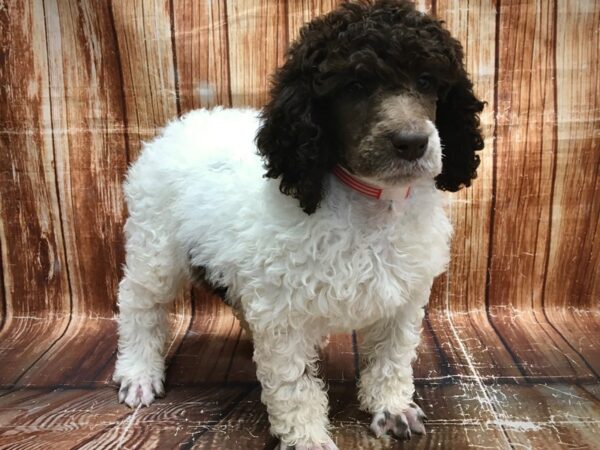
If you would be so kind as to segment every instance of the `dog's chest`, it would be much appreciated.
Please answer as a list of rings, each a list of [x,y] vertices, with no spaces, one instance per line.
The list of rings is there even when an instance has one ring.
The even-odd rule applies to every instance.
[[[377,319],[395,314],[399,307],[413,300],[423,304],[428,300],[412,294],[428,291],[433,277],[443,271],[448,260],[448,245],[451,228],[436,193],[420,196],[417,191],[400,213],[378,206],[377,211],[345,198],[326,204],[312,216],[298,214],[297,205],[276,191],[261,204],[272,212],[249,210],[245,221],[230,221],[228,227],[218,226],[216,221],[194,223],[187,235],[199,236],[199,240],[191,245],[188,253],[192,265],[204,267],[212,284],[228,287],[228,298],[234,303],[240,301],[248,320],[260,327],[292,322],[297,326],[310,322],[326,323],[329,328],[349,329],[360,328]]]
[[[417,224],[407,221],[388,226],[368,226],[360,228],[331,228],[327,230],[314,230],[309,240],[288,253],[287,270],[281,273],[284,286],[289,287],[290,304],[303,314],[309,314],[327,321],[331,327],[343,329],[359,328],[377,319],[393,315],[398,308],[410,301],[415,301],[414,292],[421,292],[428,289],[434,276],[443,271],[448,259],[447,239],[444,235],[444,228],[447,222],[444,217],[440,219],[440,227],[432,226],[432,222]],[[424,301],[420,296],[417,301]]]

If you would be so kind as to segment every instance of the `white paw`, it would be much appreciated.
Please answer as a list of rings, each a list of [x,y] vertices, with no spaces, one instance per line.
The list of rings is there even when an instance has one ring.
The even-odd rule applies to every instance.
[[[338,448],[331,438],[328,438],[327,442],[325,442],[318,444],[313,444],[299,443],[294,446],[290,446],[281,441],[279,448],[277,449],[282,450],[339,450]]]
[[[125,377],[121,378],[121,384],[119,389],[118,398],[120,403],[124,403],[133,408],[139,405],[149,406],[156,398],[164,395],[164,390],[162,381],[159,377],[142,376],[131,378],[131,379]]]
[[[421,434],[425,434],[424,420],[426,420],[426,416],[419,406],[411,402],[407,408],[398,414],[392,414],[387,411],[379,412],[373,415],[373,419],[370,427],[377,437],[384,435],[391,431],[397,438],[408,441],[411,437],[411,433]]]

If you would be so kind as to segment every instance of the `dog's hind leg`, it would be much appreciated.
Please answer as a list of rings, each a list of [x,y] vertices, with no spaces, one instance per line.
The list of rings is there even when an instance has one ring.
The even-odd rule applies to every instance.
[[[119,311],[118,324],[119,330],[118,357],[113,378],[120,386],[118,397],[120,402],[124,402],[132,408],[141,404],[148,406],[157,397],[163,394],[164,371],[165,367],[164,354],[165,341],[168,333],[167,312],[167,305],[176,295],[182,279],[181,265],[176,258],[174,246],[169,243],[169,233],[159,233],[137,224],[130,218],[125,225],[126,243],[126,261],[124,276],[119,285],[118,297]]]

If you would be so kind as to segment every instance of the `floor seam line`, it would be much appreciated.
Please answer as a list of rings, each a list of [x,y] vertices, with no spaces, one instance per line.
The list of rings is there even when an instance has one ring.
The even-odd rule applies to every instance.
[[[483,395],[488,408],[492,415],[495,423],[499,428],[503,437],[505,438],[507,449],[512,449],[513,446],[503,426],[499,415],[491,401],[491,398],[485,385],[481,380],[481,376],[476,369],[471,358],[464,345],[453,322],[450,311],[449,302],[449,276],[446,277],[445,302],[445,312],[451,331],[459,346],[460,351],[467,362],[468,368],[476,384]]]

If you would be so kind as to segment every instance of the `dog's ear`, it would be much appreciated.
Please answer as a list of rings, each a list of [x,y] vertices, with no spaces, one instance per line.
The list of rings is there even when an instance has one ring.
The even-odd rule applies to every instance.
[[[484,143],[480,128],[479,114],[483,109],[484,103],[478,100],[473,92],[472,83],[467,76],[466,72],[462,69],[462,75],[445,93],[441,95],[437,103],[436,124],[442,145],[442,156],[443,164],[442,173],[436,177],[436,186],[440,189],[455,192],[463,186],[467,187],[471,185],[471,180],[477,177],[476,171],[480,162],[480,158],[475,152],[484,148]]]
[[[322,80],[322,74],[315,75],[318,66],[319,52],[297,45],[291,49],[286,62],[276,73],[271,91],[271,97],[261,114],[262,123],[255,138],[259,152],[265,159],[266,177],[280,179],[280,192],[298,199],[301,207],[307,214],[314,213],[322,197],[323,179],[335,163],[328,135],[324,127],[323,93],[328,90],[326,80]]]

